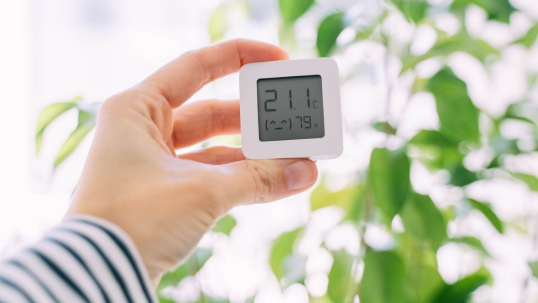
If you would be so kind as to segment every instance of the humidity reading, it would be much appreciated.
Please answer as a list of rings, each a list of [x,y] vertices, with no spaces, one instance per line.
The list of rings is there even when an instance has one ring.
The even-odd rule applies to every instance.
[[[259,135],[260,141],[274,141],[319,138],[324,137],[325,133],[324,125],[323,104],[321,75],[312,75],[310,76],[304,76],[260,79],[257,82]]]

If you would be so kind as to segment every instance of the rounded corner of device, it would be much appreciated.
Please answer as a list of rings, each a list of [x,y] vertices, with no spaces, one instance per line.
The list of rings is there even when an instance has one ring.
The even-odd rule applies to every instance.
[[[242,79],[246,79],[245,77],[249,78],[248,77],[248,75],[251,69],[247,66],[249,65],[247,64],[243,66],[242,66],[239,71],[239,77],[240,87],[244,80]]]
[[[336,71],[337,72],[339,73],[339,67],[337,61],[332,58],[327,58],[327,62],[329,62],[329,63]]]
[[[258,159],[256,155],[256,153],[250,145],[242,145],[242,149],[243,155],[244,155],[246,159]]]
[[[256,63],[249,63],[245,64],[240,68],[239,72],[241,75],[241,72],[247,72],[253,68],[255,68]]]
[[[328,57],[324,57],[323,60],[330,61],[330,62],[334,62],[336,65],[336,60],[334,58]]]
[[[338,150],[337,150],[335,154],[333,154],[333,158],[337,158],[341,156],[343,153],[343,145],[344,144],[340,145]]]

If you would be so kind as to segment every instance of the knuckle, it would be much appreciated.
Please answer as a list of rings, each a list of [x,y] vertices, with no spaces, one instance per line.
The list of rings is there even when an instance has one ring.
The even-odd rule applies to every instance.
[[[228,209],[225,207],[226,203],[224,203],[223,198],[222,177],[217,174],[211,171],[201,171],[196,179],[197,181],[195,185],[197,195],[199,195],[198,203],[213,220],[219,217],[225,213]]]
[[[254,162],[250,161],[246,161],[245,164],[248,172],[252,179],[252,189],[255,195],[255,202],[259,203],[263,203],[269,201],[269,196],[275,189],[278,181],[275,175],[271,173],[271,171],[259,163]]]

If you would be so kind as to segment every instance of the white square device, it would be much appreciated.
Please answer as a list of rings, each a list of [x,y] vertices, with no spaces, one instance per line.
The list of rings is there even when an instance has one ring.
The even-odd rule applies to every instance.
[[[241,137],[243,153],[247,159],[299,158],[309,158],[314,160],[336,158],[342,153],[343,143],[339,77],[338,67],[335,61],[329,58],[275,61],[247,64],[240,69],[240,95]]]

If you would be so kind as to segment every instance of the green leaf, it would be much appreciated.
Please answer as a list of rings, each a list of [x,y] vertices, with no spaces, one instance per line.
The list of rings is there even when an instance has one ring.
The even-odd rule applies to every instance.
[[[59,151],[54,163],[54,168],[58,167],[78,146],[89,132],[94,128],[95,124],[96,117],[96,113],[91,112],[83,110],[79,108],[78,125],[76,129],[72,132],[66,141],[62,146]]]
[[[180,278],[176,276],[173,272],[167,272],[162,275],[159,284],[156,290],[158,292],[163,289],[169,286],[176,286],[180,282],[183,277]]]
[[[412,299],[411,302],[424,303],[430,303],[433,298],[440,290],[446,286],[446,284],[443,280],[438,271],[435,267],[429,265],[419,264],[413,271],[409,271],[408,287],[410,291]]]
[[[487,169],[498,168],[501,166],[501,161],[500,157],[494,157],[490,163],[487,167]]]
[[[388,10],[384,10],[384,12],[380,15],[372,20],[369,21],[367,25],[363,26],[356,27],[356,35],[354,40],[355,42],[369,39],[376,29],[381,22],[386,18],[389,13],[389,11]]]
[[[515,11],[508,0],[455,0],[450,7],[452,11],[460,12],[464,11],[468,4],[474,4],[484,9],[488,15],[488,19],[493,19],[501,22],[508,23],[511,13]]]
[[[431,171],[435,171],[441,169],[453,170],[455,166],[462,165],[462,163],[464,156],[459,150],[458,146],[459,145],[448,139],[438,131],[426,130],[422,130],[414,137],[409,142],[409,143],[419,148],[421,152],[416,158],[426,165]]]
[[[485,270],[480,270],[476,273],[468,276],[462,279],[451,285],[448,285],[441,290],[438,294],[433,302],[438,303],[462,303],[467,302],[469,295],[473,292],[479,287],[487,282],[490,278],[490,274],[483,272]]]
[[[163,297],[159,295],[157,295],[159,302],[160,303],[176,303],[176,301],[168,298]]]
[[[448,68],[444,68],[433,77],[429,81],[427,86],[429,91],[433,94],[436,100],[437,111],[440,119],[440,132],[448,138],[458,143],[465,140],[477,142],[479,138],[478,116],[479,112],[472,102],[468,95],[466,85],[463,81],[456,77],[452,71]]]
[[[311,211],[334,205],[341,207],[343,210],[348,211],[353,207],[353,204],[357,203],[359,196],[362,192],[362,187],[356,185],[347,187],[341,190],[334,192],[329,192],[326,188],[323,182],[312,192],[310,199]]]
[[[215,232],[220,232],[229,235],[231,231],[236,225],[236,221],[232,216],[228,214],[223,217],[219,219],[211,229],[211,230]]]
[[[324,296],[318,297],[310,297],[309,299],[309,303],[334,303],[328,296],[326,293]]]
[[[494,149],[496,155],[499,156],[507,154],[517,155],[521,152],[517,146],[517,140],[511,139],[511,140],[503,138],[503,137],[498,135],[491,138],[489,144],[490,142],[490,146]]]
[[[391,135],[395,135],[397,131],[396,129],[391,126],[388,122],[376,122],[372,124],[373,128],[381,132]]]
[[[332,52],[336,45],[337,38],[344,29],[345,28],[344,13],[336,13],[326,17],[326,18],[322,20],[319,26],[317,35],[316,46],[318,53],[319,57],[327,57]]]
[[[529,29],[525,36],[522,37],[514,42],[512,43],[517,44],[521,44],[525,46],[525,47],[529,49],[535,42],[537,37],[538,37],[538,24],[535,25]]]
[[[357,187],[357,193],[353,202],[350,209],[346,210],[346,213],[343,219],[345,221],[349,220],[356,223],[360,223],[363,218],[362,216],[366,210],[367,204],[365,200],[366,192],[365,194],[365,189],[362,185]]]
[[[70,135],[66,142],[62,146],[59,151],[54,163],[54,168],[58,167],[76,148],[80,144],[84,138],[93,128],[93,127],[82,126],[78,126]]]
[[[329,298],[335,303],[345,303],[348,293],[348,289],[350,285],[351,277],[351,271],[353,263],[354,257],[350,255],[344,250],[331,252],[334,259],[333,264],[330,271],[328,276],[329,280],[327,291]]]
[[[529,189],[533,191],[538,191],[538,178],[532,175],[520,173],[512,173],[512,176],[524,182],[528,185]]]
[[[208,295],[204,293],[199,294],[203,297],[203,299],[196,302],[213,303],[229,303],[231,302],[227,299],[221,298],[216,298]],[[247,303],[248,301],[248,300],[244,302]]]
[[[409,302],[408,297],[409,296],[406,283],[406,270],[403,262],[399,256],[392,252],[388,251],[376,252],[378,251],[369,251],[364,260],[365,266],[363,276],[360,287],[360,295],[361,303],[404,303]]]
[[[214,12],[213,13],[209,21],[208,30],[210,36],[211,42],[211,43],[215,43],[223,39],[225,32],[225,21],[224,10],[222,6],[218,6]]]
[[[473,207],[483,213],[484,215],[491,223],[499,233],[503,233],[504,228],[502,222],[493,211],[489,205],[472,199],[468,199]]]
[[[43,109],[39,115],[36,127],[36,156],[40,152],[43,134],[46,127],[54,120],[59,116],[72,108],[76,107],[76,102],[80,101],[80,97],[78,97],[69,102],[65,102],[52,104]]]
[[[291,255],[286,256],[282,262],[283,266],[283,278],[280,284],[284,287],[287,287],[295,283],[299,283],[304,285],[304,281],[306,277],[306,267],[307,257],[303,256]]]
[[[531,261],[533,262],[528,262],[528,265],[531,270],[533,276],[537,278],[538,278],[538,261]]]
[[[418,63],[431,58],[440,56],[445,57],[455,52],[466,52],[483,62],[484,62],[486,58],[492,55],[499,56],[499,51],[487,43],[482,40],[472,38],[462,32],[462,33],[455,35],[445,39],[439,39],[433,47],[425,54],[418,57],[410,56],[404,57],[402,61],[403,64],[401,73],[410,68],[414,68]]]
[[[422,146],[433,145],[442,148],[458,148],[458,144],[457,144],[452,141],[448,139],[442,134],[438,131],[434,130],[422,130],[410,140],[410,143],[418,146]]]
[[[442,215],[429,196],[414,194],[405,204],[400,213],[401,218],[406,231],[410,232],[422,242],[434,251],[436,251],[447,237],[445,220]]]
[[[68,139],[64,143],[60,149],[57,156],[55,160],[54,167],[55,168],[65,160],[76,148],[80,144],[84,138],[95,126],[98,112],[100,107],[102,103],[93,103],[89,104],[76,104],[79,110],[78,119],[78,123],[77,127],[70,135]]]
[[[391,0],[395,5],[404,15],[408,21],[412,21],[418,23],[424,18],[425,12],[428,6],[427,2],[422,0]]]
[[[293,23],[307,11],[314,2],[314,0],[279,0],[279,6],[282,17],[284,23]]]
[[[376,204],[390,220],[396,215],[403,205],[407,197],[410,187],[410,181],[409,177],[410,169],[410,165],[408,157],[403,149],[392,151],[385,148],[377,148],[373,150],[371,157],[369,173],[371,186]]]
[[[293,231],[284,233],[278,238],[274,241],[272,249],[270,256],[270,266],[278,280],[282,279],[285,275],[285,264],[284,259],[289,255],[293,254],[293,250],[294,244],[298,237],[301,235],[304,228],[299,228]]]
[[[204,265],[211,256],[213,251],[201,248],[197,248],[193,254],[182,264],[172,271],[167,272],[162,275],[160,282],[157,288],[157,292],[169,286],[175,286],[183,279],[188,276],[195,275]]]
[[[196,263],[197,270],[200,270],[205,264],[212,255],[212,251],[207,249],[199,248],[197,248],[194,254],[194,259]]]
[[[352,185],[335,192],[328,191],[322,182],[312,193],[310,198],[311,212],[329,206],[337,206],[343,209],[346,214],[343,220],[350,220],[354,222],[358,222],[364,207],[364,187],[360,185]]]
[[[504,118],[511,119],[517,119],[537,126],[538,116],[538,107],[531,102],[518,102],[509,105],[506,111]]]
[[[477,174],[474,172],[472,172],[465,168],[462,164],[458,164],[458,165],[452,167],[449,171],[451,175],[451,180],[450,178],[449,184],[462,187],[472,183],[478,180]]]
[[[465,244],[481,252],[486,256],[490,256],[490,255],[484,247],[481,241],[478,239],[474,237],[469,236],[465,236],[465,237],[454,238],[448,239],[452,242]]]

